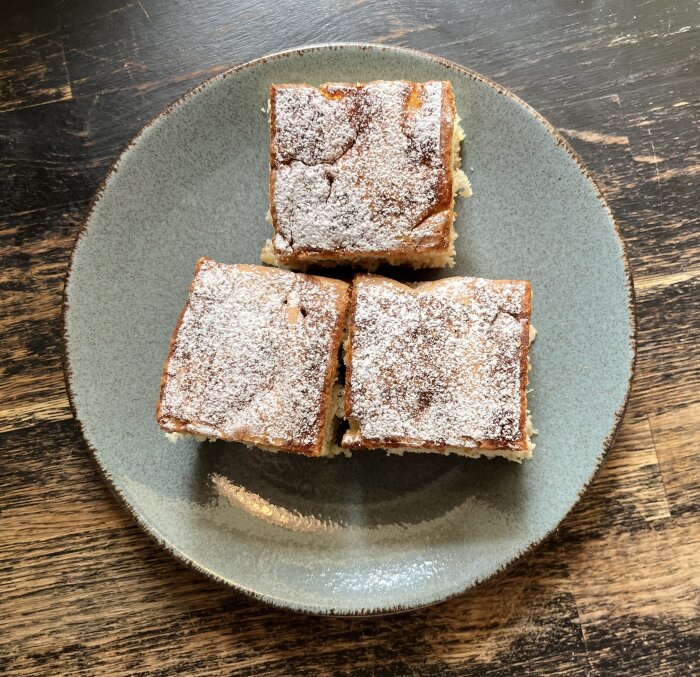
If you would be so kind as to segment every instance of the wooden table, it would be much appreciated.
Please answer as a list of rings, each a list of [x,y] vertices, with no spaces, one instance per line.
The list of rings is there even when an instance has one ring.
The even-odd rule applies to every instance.
[[[700,18],[695,0],[599,0],[504,3],[477,0],[445,2],[349,2],[136,0],[25,2],[4,1],[0,14],[0,578],[0,672],[15,675],[82,673],[197,674],[563,674],[688,675],[700,672],[700,317],[698,312],[700,260],[698,113]],[[283,48],[327,41],[367,41],[405,45],[442,55],[483,73],[515,91],[561,129],[600,180],[625,238],[634,273],[639,327],[637,375],[624,425],[601,475],[555,536],[513,569],[473,591],[437,606],[395,617],[350,620],[308,617],[275,610],[215,585],[175,562],[138,529],[101,481],[69,408],[62,372],[61,299],[71,249],[92,194],[121,149],[149,118],[193,85],[231,65]]]

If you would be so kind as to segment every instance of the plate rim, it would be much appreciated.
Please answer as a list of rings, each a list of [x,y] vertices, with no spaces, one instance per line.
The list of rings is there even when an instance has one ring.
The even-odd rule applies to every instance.
[[[478,72],[437,55],[407,47],[363,42],[332,42],[328,43],[313,43],[274,52],[231,66],[199,83],[185,92],[148,120],[121,150],[92,196],[71,248],[61,301],[62,368],[66,391],[73,420],[78,424],[81,436],[102,479],[121,505],[149,538],[181,564],[223,587],[279,609],[311,615],[339,617],[368,617],[397,614],[438,604],[459,596],[501,575],[518,564],[548,541],[580,501],[599,474],[620,430],[629,401],[637,364],[638,330],[634,284],[626,246],[614,214],[605,197],[602,187],[581,157],[552,123],[540,113],[510,90]],[[571,158],[594,188],[596,196],[606,211],[620,248],[627,294],[627,309],[631,357],[624,398],[614,415],[614,422],[599,451],[593,472],[582,485],[560,521],[538,540],[533,541],[487,576],[479,578],[463,589],[423,604],[400,604],[390,608],[379,607],[357,611],[343,610],[295,602],[252,589],[210,570],[183,552],[143,518],[129,502],[100,461],[97,449],[88,441],[82,421],[78,415],[72,384],[71,360],[68,345],[68,291],[74,271],[75,259],[81,240],[85,236],[96,209],[124,157],[134,149],[148,130],[210,85],[240,72],[268,62],[325,50],[345,50],[397,52],[416,58],[433,61],[490,87],[500,94],[511,99],[543,125],[556,142]]]

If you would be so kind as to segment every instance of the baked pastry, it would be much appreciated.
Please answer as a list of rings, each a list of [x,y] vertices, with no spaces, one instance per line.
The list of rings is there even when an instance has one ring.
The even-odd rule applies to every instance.
[[[298,452],[313,456],[330,455],[334,447],[334,422],[341,396],[336,383],[338,360],[349,300],[349,285],[343,282],[264,266],[225,265],[204,257],[198,262],[186,305],[177,323],[164,370],[156,416],[159,425],[167,432],[240,442],[274,451]]]
[[[426,451],[505,457],[517,461],[531,457],[532,449],[526,394],[530,332],[531,290],[529,282],[458,277],[406,285],[378,275],[357,275],[353,285],[346,354],[345,414],[350,426],[341,443],[346,448],[383,448],[393,452]]]
[[[453,228],[455,195],[459,191],[471,194],[468,182],[460,167],[460,142],[463,138],[450,82],[377,81],[364,84],[329,83],[317,88],[304,84],[272,85],[270,93],[270,216],[275,234],[262,253],[263,262],[298,267],[313,263],[351,263],[373,268],[381,262],[419,267],[453,266],[455,232]]]

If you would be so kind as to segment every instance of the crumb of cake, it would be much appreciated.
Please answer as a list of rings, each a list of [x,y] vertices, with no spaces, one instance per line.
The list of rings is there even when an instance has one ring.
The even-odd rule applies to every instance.
[[[465,134],[461,125],[461,118],[456,114],[456,118],[452,142],[453,144],[453,201],[452,206],[454,209],[454,199],[457,195],[461,195],[466,198],[471,197],[473,193],[471,185],[465,173],[461,168],[462,163],[461,154],[461,142],[465,139]]]
[[[274,251],[271,240],[267,239],[266,243],[261,252],[260,259],[261,262],[274,266],[282,267]]]

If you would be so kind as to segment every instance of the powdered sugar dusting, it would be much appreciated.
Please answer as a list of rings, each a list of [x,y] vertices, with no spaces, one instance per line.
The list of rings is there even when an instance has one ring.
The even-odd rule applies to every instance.
[[[423,85],[420,96],[421,104],[419,108],[409,110],[404,123],[404,128],[409,144],[409,153],[413,161],[427,163],[432,167],[439,170],[443,161],[440,153],[441,149],[441,142],[443,82],[428,82]]]
[[[167,365],[161,400],[159,422],[163,428],[317,454],[322,448],[328,390],[345,316],[347,284],[270,268],[242,265],[228,266],[204,259],[198,269]]]
[[[528,376],[522,367],[529,326],[529,283],[492,281],[475,278],[454,278],[416,285],[412,288],[378,276],[358,276],[355,281],[356,298],[351,319],[353,323],[349,388],[350,417],[359,423],[359,433],[346,433],[344,444],[366,443],[393,446],[476,447],[516,450],[525,448],[524,417],[524,381]]]
[[[308,165],[335,161],[356,139],[356,130],[349,117],[346,102],[339,100],[327,99],[316,89],[304,86],[279,88],[275,97],[276,132],[275,145],[275,160],[281,164],[295,160]]]
[[[432,82],[419,85],[401,81],[371,83],[364,85],[329,84],[319,90],[306,86],[273,86],[273,217],[276,233],[273,245],[282,257],[299,252],[388,252],[400,249],[447,248],[452,218],[451,168],[445,165],[450,153],[454,111],[449,83]],[[428,230],[419,226],[432,215]]]

